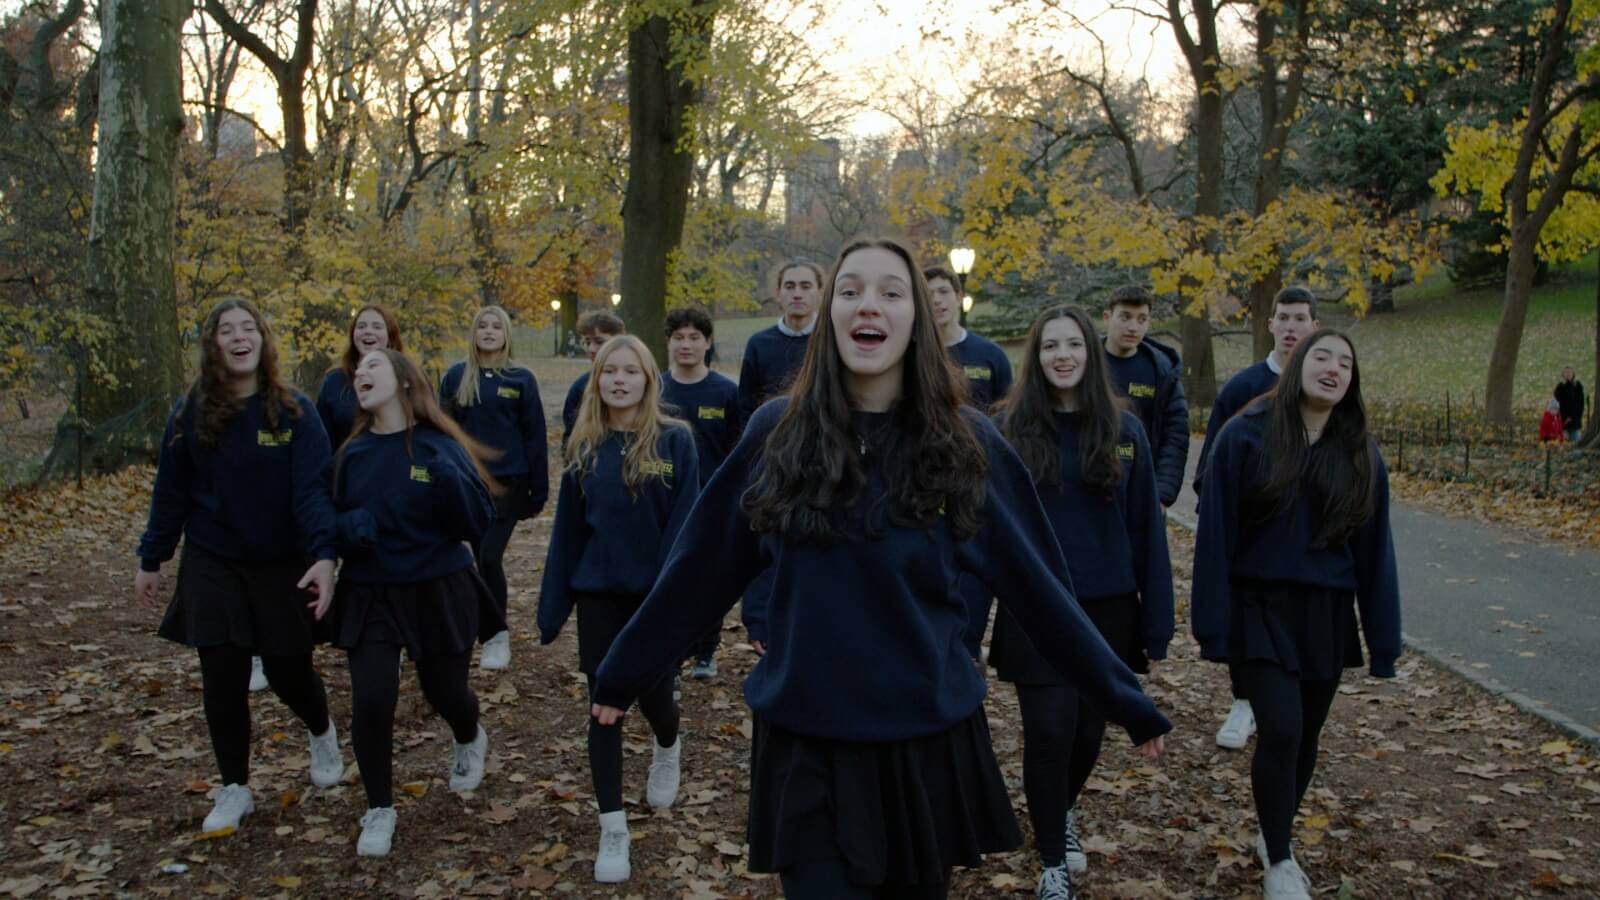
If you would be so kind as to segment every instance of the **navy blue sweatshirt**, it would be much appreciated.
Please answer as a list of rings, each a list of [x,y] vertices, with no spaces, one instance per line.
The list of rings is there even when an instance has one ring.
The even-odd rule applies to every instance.
[[[517,366],[500,369],[484,369],[479,372],[479,395],[477,404],[464,408],[456,405],[455,396],[465,369],[465,363],[457,363],[449,369],[442,380],[440,390],[442,404],[468,434],[489,447],[502,451],[502,457],[486,464],[489,473],[498,479],[527,475],[529,483],[530,517],[542,510],[549,493],[547,437],[543,407],[535,377],[530,370]]]
[[[261,394],[251,396],[224,429],[216,448],[202,447],[195,429],[199,410],[183,400],[174,408],[163,435],[147,525],[137,550],[143,570],[153,572],[173,556],[180,538],[214,555],[232,560],[273,561],[297,557],[334,560],[334,511],[326,478],[331,447],[310,399],[294,391],[300,417],[294,419],[286,409],[278,410],[278,432],[270,430]]]
[[[740,500],[758,474],[767,440],[788,401],[779,400],[766,404],[748,425],[740,444],[704,489],[648,598],[612,646],[597,674],[594,702],[622,709],[681,660],[685,650],[721,618],[759,571],[772,569],[771,642],[745,683],[745,698],[755,714],[783,728],[810,736],[857,741],[897,741],[941,732],[973,715],[981,706],[986,682],[962,642],[969,612],[955,585],[961,571],[974,572],[1006,604],[1065,675],[1141,743],[1170,730],[1170,723],[1141,692],[1136,678],[1107,646],[1059,576],[1067,567],[1026,469],[989,421],[973,412],[967,416],[990,460],[980,532],[958,541],[944,519],[927,528],[902,528],[880,520],[876,539],[861,532],[860,511],[882,507],[888,481],[882,466],[881,431],[886,415],[858,414],[857,432],[869,438],[866,493],[854,510],[839,515],[848,536],[826,546],[755,535]]]
[[[661,471],[631,493],[623,479],[622,469],[629,433],[612,431],[599,446],[592,469],[580,477],[569,468],[562,477],[554,527],[546,561],[537,616],[542,644],[554,641],[574,608],[574,593],[645,595],[654,583],[668,551],[698,493],[700,484],[694,439],[688,430],[673,426],[662,430],[656,446]]]
[[[1206,440],[1202,447],[1195,474],[1193,485],[1197,498],[1201,493],[1213,438],[1219,434],[1223,426],[1253,399],[1275,388],[1279,376],[1265,359],[1234,374],[1219,392],[1211,410],[1206,431]]]
[[[993,341],[968,331],[961,341],[946,348],[952,360],[962,371],[968,385],[970,402],[981,411],[987,412],[993,404],[1009,393],[1013,377],[1011,364],[1003,350]]]
[[[737,443],[742,430],[737,383],[712,370],[699,382],[685,384],[674,380],[669,370],[662,374],[662,410],[688,422],[693,431],[697,450],[699,479],[702,486]]]
[[[405,431],[388,434],[363,433],[351,442],[340,457],[335,501],[339,514],[340,549],[343,562],[339,577],[360,583],[407,584],[438,578],[471,566],[474,560],[468,543],[476,542],[493,518],[493,503],[468,454],[454,439],[428,425],[412,428],[409,449]]]
[[[1105,352],[1111,378],[1117,395],[1129,398],[1152,446],[1159,494],[1163,506],[1172,506],[1181,491],[1185,475],[1189,441],[1188,407],[1183,388],[1180,358],[1176,349],[1146,337],[1137,347],[1133,360],[1124,360]],[[1154,379],[1146,384],[1144,378]]]
[[[350,435],[359,406],[350,380],[342,368],[336,368],[326,375],[320,386],[316,401],[316,409],[333,449],[337,450]]]
[[[1291,509],[1264,519],[1253,501],[1266,480],[1260,452],[1266,417],[1265,405],[1255,405],[1236,416],[1207,442],[1213,444],[1197,530],[1191,607],[1192,629],[1205,659],[1226,660],[1233,610],[1232,586],[1236,579],[1271,580],[1355,591],[1370,658],[1371,675],[1392,678],[1401,648],[1400,603],[1395,554],[1389,518],[1389,494],[1386,468],[1374,442],[1372,449],[1376,462],[1374,517],[1344,545],[1312,548],[1319,521],[1309,489],[1303,487]]]
[[[776,324],[756,333],[749,338],[744,353],[738,385],[741,421],[748,422],[759,407],[769,399],[787,390],[801,367],[808,347],[810,335],[792,336],[784,333]]]
[[[1073,586],[1081,598],[1101,598],[1134,593],[1140,596],[1141,637],[1150,660],[1164,659],[1174,630],[1174,591],[1164,518],[1160,506],[1150,448],[1138,419],[1126,410],[1122,414],[1122,436],[1117,446],[1124,473],[1112,499],[1086,486],[1081,477],[1079,433],[1081,416],[1074,413],[1055,413],[1060,445],[1061,483],[1039,487],[1040,497],[1064,553]]]
[[[562,413],[563,423],[563,434],[562,441],[564,446],[574,426],[581,403],[583,392],[590,379],[590,372],[586,372],[580,374],[570,387],[564,400]]]

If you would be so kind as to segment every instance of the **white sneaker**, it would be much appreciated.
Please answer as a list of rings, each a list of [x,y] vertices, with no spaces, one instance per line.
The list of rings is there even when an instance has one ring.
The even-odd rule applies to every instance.
[[[1081,874],[1087,871],[1087,857],[1082,847],[1080,838],[1076,827],[1075,808],[1068,810],[1065,823],[1065,853],[1063,858],[1066,869],[1073,874]]]
[[[215,798],[213,810],[206,816],[202,825],[202,833],[208,833],[228,828],[237,830],[243,817],[248,814],[254,812],[253,794],[248,786],[240,784],[229,784],[220,789]]]
[[[1271,866],[1264,875],[1264,890],[1265,900],[1310,900],[1311,881],[1292,858]]]
[[[631,872],[629,860],[630,836],[626,820],[626,812],[620,811],[600,814],[600,843],[594,866],[594,879],[601,883],[619,883],[629,879]]]
[[[507,668],[510,664],[511,656],[510,639],[509,632],[503,630],[495,635],[483,644],[479,663],[480,669],[494,670]]]
[[[1051,867],[1044,867],[1041,872],[1036,895],[1039,900],[1074,900],[1075,894],[1067,867],[1063,865]]]
[[[326,732],[321,735],[311,735],[309,739],[310,755],[309,775],[314,786],[326,788],[338,784],[343,775],[344,765],[338,742],[338,735],[333,721],[330,716]]]
[[[369,808],[360,820],[362,830],[358,840],[357,849],[357,856],[379,857],[387,856],[390,851],[397,818],[396,811],[391,807]]]
[[[450,789],[457,792],[463,792],[475,790],[483,780],[489,739],[480,723],[475,739],[471,742],[464,744],[453,742],[454,755],[449,782]]]
[[[251,675],[248,688],[251,693],[258,692],[269,688],[269,683],[265,674],[261,657],[252,655],[251,662]]]
[[[1225,721],[1216,734],[1216,744],[1226,749],[1243,749],[1256,730],[1255,716],[1248,700],[1235,700]]]
[[[682,737],[681,732],[671,747],[662,747],[652,739],[652,760],[648,773],[646,797],[648,805],[657,809],[670,808],[675,801],[680,786]]]

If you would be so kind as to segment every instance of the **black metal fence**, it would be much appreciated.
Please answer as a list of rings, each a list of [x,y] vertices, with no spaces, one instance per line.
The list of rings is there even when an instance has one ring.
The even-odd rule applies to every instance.
[[[1600,498],[1600,453],[1576,451],[1571,444],[1540,442],[1537,429],[1544,410],[1522,410],[1511,427],[1486,423],[1479,409],[1454,407],[1448,400],[1443,405],[1407,404],[1370,404],[1368,409],[1369,429],[1378,440],[1390,470],[1441,481],[1480,484],[1496,490],[1511,490],[1540,497]]]

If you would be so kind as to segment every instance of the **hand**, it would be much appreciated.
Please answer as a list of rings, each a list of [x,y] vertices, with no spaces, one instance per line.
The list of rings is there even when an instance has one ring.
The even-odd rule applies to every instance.
[[[764,656],[766,649],[763,641],[757,640],[751,640],[750,643],[758,656]]]
[[[591,708],[591,715],[602,726],[614,725],[623,717],[624,711],[617,708],[594,703]]]
[[[1160,756],[1164,751],[1164,736],[1159,736],[1141,745],[1137,748],[1138,752],[1143,756],[1150,759],[1154,759]]]
[[[136,574],[134,586],[134,597],[141,607],[148,609],[156,608],[157,596],[159,592],[161,577],[160,572],[148,572],[141,569]]]
[[[314,618],[319,621],[324,617],[333,599],[334,567],[334,560],[319,560],[308,569],[297,584],[298,588],[309,591],[316,599],[305,605],[313,611]]]

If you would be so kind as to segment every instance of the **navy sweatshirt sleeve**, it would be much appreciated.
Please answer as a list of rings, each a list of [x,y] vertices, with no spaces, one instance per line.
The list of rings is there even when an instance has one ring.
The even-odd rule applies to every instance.
[[[430,498],[437,523],[449,538],[475,545],[488,527],[493,516],[493,502],[471,459],[463,448],[453,440],[440,440],[434,455],[426,465],[431,484]]]
[[[1272,388],[1276,383],[1277,377],[1264,360],[1238,372],[1227,381],[1213,403],[1210,414],[1193,484],[1196,495],[1201,495],[1213,438],[1219,434],[1223,426],[1256,396]]]
[[[738,403],[741,421],[748,423],[754,415],[761,404],[760,363],[760,344],[754,335],[747,341],[741,364],[740,376],[738,380]]]
[[[331,451],[328,438],[322,428],[321,421],[309,399],[296,396],[301,408],[300,420],[294,424],[291,440],[294,502],[294,512],[306,555],[315,560],[333,560],[337,558],[335,543],[336,531],[336,517],[328,478],[331,470]]]
[[[1040,650],[1070,682],[1089,694],[1110,720],[1125,728],[1135,744],[1142,744],[1171,730],[1171,724],[1143,692],[1134,673],[1115,655],[1079,605],[1059,573],[1067,572],[1067,564],[1025,465],[988,420],[972,416],[989,451],[990,472],[984,524],[976,537],[960,543],[961,565],[979,576],[1029,633]]]
[[[1358,585],[1356,593],[1361,620],[1370,656],[1369,672],[1376,677],[1395,677],[1395,663],[1401,652],[1401,613],[1396,559],[1390,522],[1390,506],[1388,473],[1382,456],[1374,442],[1372,449],[1375,463],[1375,490],[1373,518],[1353,540]]]
[[[455,363],[447,369],[440,382],[440,403],[443,408],[454,415],[457,411],[455,399],[464,371],[464,363]]]
[[[657,571],[664,565],[672,546],[698,497],[701,483],[697,448],[692,432],[682,428],[670,428],[665,431],[661,442],[674,471],[668,490],[672,500],[669,516],[663,532],[657,562]]]
[[[1167,382],[1163,406],[1155,412],[1162,420],[1159,432],[1159,446],[1153,449],[1156,455],[1155,468],[1160,499],[1163,506],[1172,506],[1181,491],[1185,474],[1190,438],[1188,408],[1179,366],[1173,364],[1164,378]]]
[[[194,478],[193,461],[185,442],[189,438],[182,422],[184,405],[181,399],[169,415],[161,443],[147,524],[136,551],[144,571],[158,572],[162,563],[171,559],[182,536],[192,505],[191,484]]]
[[[571,614],[574,603],[570,588],[571,580],[590,533],[580,480],[572,470],[567,469],[561,479],[551,539],[547,552],[537,613],[537,621],[542,645],[553,642]]]
[[[337,368],[327,373],[320,386],[316,401],[316,409],[332,449],[337,450],[348,436],[352,428],[357,405],[349,380],[342,369]]]
[[[1132,465],[1124,468],[1127,475],[1123,485],[1125,522],[1133,554],[1134,575],[1141,601],[1140,617],[1142,637],[1147,656],[1152,660],[1164,660],[1174,631],[1174,596],[1172,572],[1165,525],[1155,481],[1155,474],[1148,442],[1135,416],[1125,412],[1123,416],[1124,438],[1131,437],[1135,448]]]
[[[590,378],[590,372],[585,372],[580,374],[569,388],[563,403],[562,414],[563,428],[562,443],[564,447],[575,424],[585,388]]]
[[[1201,493],[1192,573],[1191,630],[1200,647],[1202,659],[1224,662],[1227,658],[1227,642],[1231,621],[1231,592],[1232,568],[1240,525],[1240,495],[1246,484],[1244,469],[1249,460],[1245,423],[1241,419],[1226,420],[1219,430],[1206,436],[1210,470]]]
[[[536,378],[530,370],[523,369],[518,372],[526,372],[526,384],[523,389],[519,417],[524,455],[528,469],[529,518],[536,516],[542,511],[548,499],[549,483],[548,439],[545,416]]]

